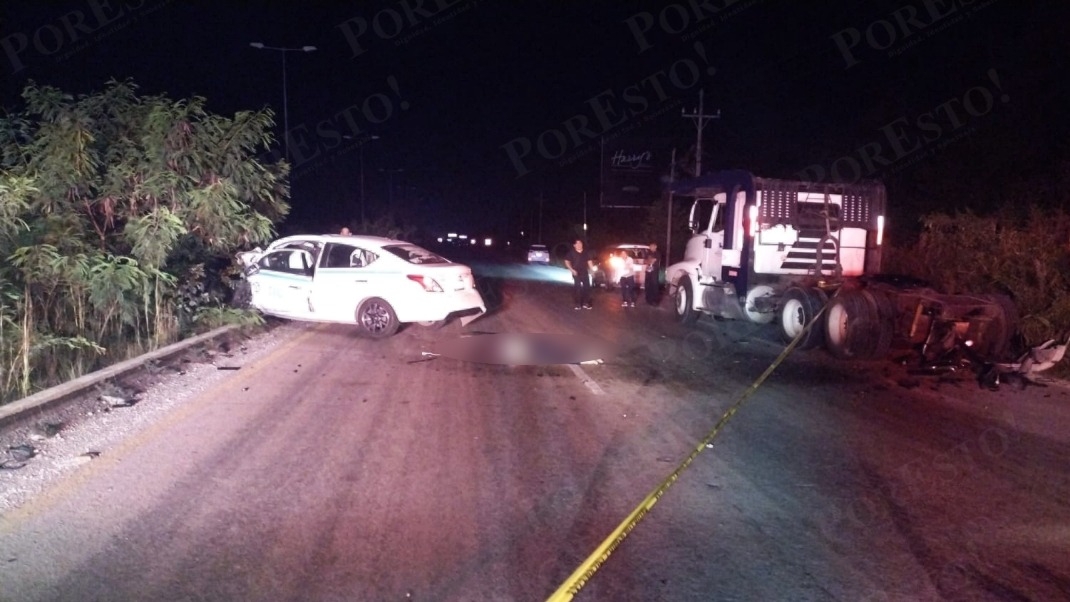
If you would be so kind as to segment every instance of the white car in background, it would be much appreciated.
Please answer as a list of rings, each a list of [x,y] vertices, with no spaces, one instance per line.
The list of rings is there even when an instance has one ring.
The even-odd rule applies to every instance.
[[[549,265],[551,262],[550,252],[547,246],[543,244],[532,244],[529,248],[527,256],[527,262],[532,263]]]
[[[379,237],[338,235],[299,235],[279,239],[263,250],[258,249],[238,254],[250,286],[251,305],[266,314],[288,319],[349,324],[356,324],[368,337],[381,338],[393,335],[402,323],[416,323],[427,326],[441,326],[450,318],[459,317],[464,325],[486,312],[486,308],[469,267],[451,261],[412,243]]]
[[[607,247],[598,254],[593,280],[595,285],[610,289],[618,287],[624,265],[624,259],[620,254],[625,253],[632,257],[635,266],[636,286],[642,289],[645,285],[646,267],[653,257],[648,245],[638,244],[619,244]]]

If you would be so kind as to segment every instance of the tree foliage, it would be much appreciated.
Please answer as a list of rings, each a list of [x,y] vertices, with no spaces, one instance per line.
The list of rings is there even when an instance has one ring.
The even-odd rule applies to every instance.
[[[110,81],[101,92],[74,97],[55,88],[31,83],[23,90],[24,109],[0,119],[0,333],[0,393],[7,398],[143,350],[170,342],[195,324],[196,313],[223,299],[221,290],[193,305],[180,303],[181,287],[220,278],[208,272],[226,268],[235,250],[268,240],[288,211],[288,167],[285,163],[267,164],[256,157],[272,144],[273,114],[268,110],[238,112],[230,118],[208,112],[204,97],[176,101],[163,96],[141,96],[133,83]]]

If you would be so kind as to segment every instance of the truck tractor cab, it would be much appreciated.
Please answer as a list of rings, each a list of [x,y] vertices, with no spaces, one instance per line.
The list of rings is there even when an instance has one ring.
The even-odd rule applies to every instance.
[[[687,323],[703,313],[727,319],[744,319],[758,323],[771,323],[788,303],[793,321],[797,321],[798,305],[819,309],[827,299],[827,292],[840,286],[844,279],[879,273],[886,193],[880,183],[824,184],[757,177],[747,171],[721,171],[675,183],[670,190],[674,198],[690,198],[692,202],[689,223],[692,234],[685,247],[684,259],[666,268],[678,318]]]

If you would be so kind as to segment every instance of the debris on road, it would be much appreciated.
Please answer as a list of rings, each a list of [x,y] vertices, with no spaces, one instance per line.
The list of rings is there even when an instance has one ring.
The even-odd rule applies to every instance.
[[[9,446],[7,451],[8,459],[0,463],[0,469],[9,470],[19,469],[25,467],[30,459],[37,455],[37,450],[32,446],[28,444],[20,444],[22,445]]]
[[[421,352],[422,359],[411,360],[406,363],[410,364],[421,363],[431,361],[441,356],[436,353],[425,351]]]
[[[100,399],[106,403],[107,403],[109,408],[122,408],[131,407],[137,404],[140,400],[136,398],[129,398],[110,395],[101,395]]]
[[[980,388],[997,391],[1001,384],[1007,384],[1017,391],[1024,390],[1028,385],[1045,386],[1039,379],[1038,374],[1053,367],[1063,359],[1070,339],[1065,343],[1057,344],[1054,338],[1028,350],[1015,362],[1000,362],[986,361],[975,352],[969,340],[957,341],[949,345],[938,357],[926,358],[923,353],[919,358],[917,352],[898,358],[897,363],[908,366],[912,361],[911,356],[918,359],[918,364],[908,368],[908,374],[915,376],[945,376],[958,373],[971,374]]]

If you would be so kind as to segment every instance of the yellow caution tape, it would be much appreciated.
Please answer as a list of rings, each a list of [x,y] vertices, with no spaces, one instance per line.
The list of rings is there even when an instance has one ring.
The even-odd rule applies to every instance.
[[[802,338],[820,318],[824,311],[824,306],[804,328],[785,348],[775,360],[740,396],[735,403],[726,410],[720,419],[689,455],[669,476],[644,498],[641,502],[549,597],[546,602],[564,602],[571,601],[630,533],[702,451],[707,448],[725,425],[737,412],[744,403],[764,382],[781,363],[790,355]]]

